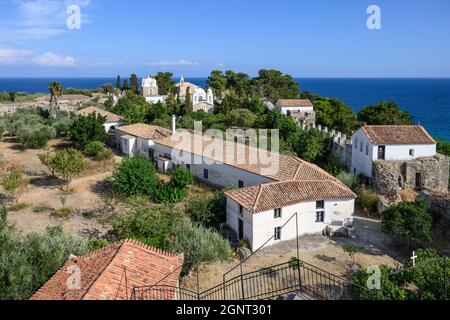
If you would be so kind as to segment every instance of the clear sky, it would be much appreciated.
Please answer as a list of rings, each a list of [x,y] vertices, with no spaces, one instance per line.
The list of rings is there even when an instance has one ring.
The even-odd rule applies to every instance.
[[[254,76],[260,68],[274,68],[298,77],[450,77],[450,0],[204,0],[66,0],[62,1],[50,0],[0,0],[0,77],[103,76],[128,75],[134,72],[141,76],[163,70],[190,77],[207,75],[213,69],[242,71]],[[76,3],[81,9],[81,30],[70,30],[66,27],[67,7]],[[377,4],[381,10],[381,30],[368,30],[366,22],[368,5]]]

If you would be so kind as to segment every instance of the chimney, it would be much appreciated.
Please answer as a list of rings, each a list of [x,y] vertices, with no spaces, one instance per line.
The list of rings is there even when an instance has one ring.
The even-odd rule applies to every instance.
[[[172,135],[175,135],[176,133],[176,122],[177,120],[176,115],[172,115]]]

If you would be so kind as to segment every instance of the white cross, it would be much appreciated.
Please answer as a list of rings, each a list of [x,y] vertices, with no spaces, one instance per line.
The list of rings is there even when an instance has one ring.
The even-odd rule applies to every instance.
[[[415,265],[416,261],[415,261],[418,257],[415,253],[415,251],[413,251],[413,257],[412,255],[411,259],[413,262],[413,267],[415,267]]]

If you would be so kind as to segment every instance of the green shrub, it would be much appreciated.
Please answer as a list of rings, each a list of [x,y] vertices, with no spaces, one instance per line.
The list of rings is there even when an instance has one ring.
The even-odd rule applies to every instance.
[[[214,220],[214,214],[211,208],[211,201],[210,197],[202,196],[197,196],[189,199],[186,205],[185,210],[187,214],[193,222],[198,223],[205,226],[211,226]]]
[[[53,127],[40,124],[34,124],[36,125],[25,126],[18,128],[16,132],[16,136],[26,149],[32,148],[33,149],[38,149],[43,148],[47,146],[48,142],[56,137],[56,131]]]
[[[88,144],[93,141],[107,142],[108,135],[105,130],[104,126],[103,126],[106,120],[106,117],[102,117],[96,113],[92,113],[91,115],[78,117],[73,123],[69,131],[69,135],[71,140],[80,148],[84,148]]]
[[[358,204],[363,208],[371,215],[376,217],[378,216],[378,212],[377,205],[379,198],[377,194],[373,190],[369,188],[364,186],[361,186],[357,188],[356,192],[358,196],[357,201]]]
[[[9,211],[14,212],[18,212],[25,209],[29,207],[29,205],[24,203],[18,203],[16,204],[15,204],[10,207],[9,206]]]
[[[128,196],[139,195],[152,195],[154,192],[158,184],[158,179],[154,165],[153,165],[143,157],[139,156],[132,158],[123,160],[122,162],[114,171],[112,179],[113,187],[117,191]]]
[[[57,118],[50,121],[50,125],[55,129],[57,138],[58,137],[65,137],[68,133],[72,125],[73,125],[74,119],[70,117],[67,113],[58,113]]]
[[[103,143],[99,141],[92,141],[87,144],[84,149],[85,154],[90,157],[97,157],[100,153],[104,151],[105,148]]]
[[[41,203],[39,204],[33,208],[33,212],[36,213],[40,213],[49,212],[53,210],[49,205],[50,204],[45,203]]]
[[[103,239],[90,239],[92,240],[88,240],[87,243],[88,251],[91,252],[96,251],[105,247],[109,245],[110,244],[107,240]]]
[[[341,161],[338,157],[335,157],[330,160],[327,163],[324,167],[325,170],[329,173],[336,177],[340,174],[346,172],[347,172],[347,167]]]
[[[186,188],[181,188],[174,186],[170,183],[168,184],[161,182],[158,187],[154,190],[153,195],[154,200],[158,203],[175,204],[181,202],[187,194],[187,192]]]
[[[170,184],[175,187],[182,189],[186,188],[194,183],[194,179],[192,174],[190,171],[180,167],[177,167],[173,172],[171,178]]]
[[[389,208],[382,213],[382,230],[386,233],[392,236],[396,236],[405,239],[408,247],[411,240],[422,241],[431,241],[430,232],[433,221],[433,219],[429,212],[429,203],[420,200],[415,202],[402,202]]]
[[[171,241],[177,232],[176,229],[182,218],[182,213],[167,206],[161,205],[150,205],[138,201],[134,201],[133,207],[127,212],[116,217],[113,223],[113,230],[119,239],[125,239],[129,238],[139,240],[149,245],[165,250],[169,250]]]
[[[353,190],[355,190],[357,187],[359,180],[358,182],[358,177],[352,173],[348,172],[342,172],[336,177],[349,188]]]
[[[41,287],[63,264],[71,254],[82,255],[89,252],[85,242],[70,235],[64,233],[62,227],[50,227],[43,233],[30,233],[25,236],[19,233],[12,225],[8,223],[6,218],[7,212],[3,207],[0,211],[0,255],[2,263],[0,263],[0,300],[23,300],[27,299]]]
[[[74,208],[64,207],[62,208],[61,208],[52,212],[51,215],[54,217],[58,218],[67,219],[71,217],[74,213]]]
[[[231,254],[231,250],[229,242],[223,239],[221,235],[218,232],[200,225],[193,224],[189,219],[185,219],[179,229],[175,237],[175,241],[173,249],[176,252],[183,252],[185,256],[184,269],[186,272],[201,263],[219,261],[224,261],[228,260]]]

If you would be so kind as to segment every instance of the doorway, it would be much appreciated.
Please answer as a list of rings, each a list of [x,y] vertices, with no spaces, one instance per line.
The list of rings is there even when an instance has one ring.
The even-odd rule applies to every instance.
[[[238,218],[238,236],[239,240],[242,240],[244,237],[244,224],[243,220]]]
[[[379,146],[378,149],[378,160],[385,160],[385,156],[386,146]]]
[[[422,173],[418,172],[416,174],[416,186],[415,186],[418,191],[422,190],[422,184],[423,182],[422,177]]]

